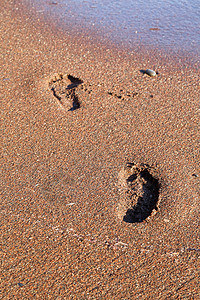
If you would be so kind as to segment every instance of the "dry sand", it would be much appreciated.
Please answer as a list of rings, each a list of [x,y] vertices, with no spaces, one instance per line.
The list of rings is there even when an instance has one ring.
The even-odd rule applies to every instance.
[[[198,126],[199,76],[198,64],[191,66],[186,58],[159,53],[156,49],[142,49],[138,52],[126,53],[108,43],[103,45],[94,37],[74,36],[50,26],[31,11],[27,12],[23,6],[12,1],[3,1],[0,15],[1,21],[1,111],[2,117],[1,194],[1,282],[0,291],[1,299],[198,299],[199,286],[198,275],[199,237],[198,233],[199,211],[199,164]],[[142,222],[130,223],[124,222],[123,192],[120,179],[125,185],[127,177],[122,174],[127,161],[137,165],[148,164],[159,183],[159,209],[156,214]],[[66,94],[66,87],[71,84],[68,75],[79,78],[83,83],[74,88],[81,108],[69,110],[75,96]],[[153,78],[139,71],[153,67],[159,74]]]

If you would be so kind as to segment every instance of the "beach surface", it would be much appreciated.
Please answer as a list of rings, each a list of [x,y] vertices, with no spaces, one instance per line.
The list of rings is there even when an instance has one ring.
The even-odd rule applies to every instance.
[[[199,61],[190,64],[191,58],[141,46],[134,51],[130,52],[115,46],[109,40],[103,44],[95,35],[86,35],[70,30],[66,32],[32,10],[25,7],[21,1],[3,1],[0,17],[1,49],[1,143],[3,151],[1,157],[1,200],[0,204],[1,246],[1,282],[0,291],[1,299],[198,299],[199,283],[199,171]],[[132,209],[132,198],[127,191],[144,190],[143,200],[149,192],[150,184],[158,197],[155,208],[149,211],[149,216],[143,215],[144,220],[126,218],[127,209]],[[150,77],[145,72],[146,68],[157,71],[156,76]],[[133,174],[132,166],[137,166],[137,175]]]

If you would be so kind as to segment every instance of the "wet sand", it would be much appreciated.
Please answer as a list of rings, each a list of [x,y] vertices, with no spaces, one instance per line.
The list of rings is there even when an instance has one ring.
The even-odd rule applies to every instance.
[[[10,3],[2,6],[1,15],[1,111],[2,115],[1,200],[1,295],[1,299],[198,299],[199,286],[198,281],[199,236],[198,232],[199,216],[199,160],[198,129],[199,73],[198,65],[189,65],[187,58],[176,57],[156,51],[141,48],[139,52],[128,53],[115,47],[108,43],[103,45],[95,38],[67,34],[57,30],[20,5]],[[127,182],[123,170],[128,162],[137,165],[148,165],[154,177],[159,181],[158,211],[142,222],[129,223],[124,221],[123,192],[120,181]],[[74,96],[66,93],[74,77],[82,81],[73,89],[80,107],[73,107]],[[148,68],[156,70],[158,74],[153,78],[141,71]]]

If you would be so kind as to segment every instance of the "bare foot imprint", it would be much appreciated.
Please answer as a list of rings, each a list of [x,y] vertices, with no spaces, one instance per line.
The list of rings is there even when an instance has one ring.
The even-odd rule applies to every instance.
[[[132,99],[140,94],[137,92],[122,91],[124,90],[122,89],[120,89],[119,92],[108,91],[107,94],[116,98],[123,100],[127,100]]]
[[[159,198],[159,193],[160,185],[158,179],[152,175],[152,169],[147,165],[140,165],[132,163],[127,163],[125,167],[120,171],[119,176],[119,184],[120,198],[120,202],[117,208],[117,213],[119,218],[128,223],[133,223],[142,222],[155,214],[158,210]]]
[[[71,75],[55,74],[51,79],[49,82],[49,86],[52,92],[54,97],[58,100],[62,107],[69,111],[77,110],[80,106],[80,102],[77,94],[76,91],[78,88],[80,84],[81,86],[83,82],[81,79],[74,77]]]
[[[80,78],[72,76],[73,75],[67,74],[57,73],[52,76],[48,82],[49,87],[58,104],[64,109],[69,111],[73,111],[81,107],[80,97],[82,99],[95,91],[94,84],[88,83],[85,84]],[[130,92],[126,90],[120,89],[118,92],[114,91],[105,91],[105,96],[109,95],[114,98],[121,100],[131,100],[140,94],[137,92]]]

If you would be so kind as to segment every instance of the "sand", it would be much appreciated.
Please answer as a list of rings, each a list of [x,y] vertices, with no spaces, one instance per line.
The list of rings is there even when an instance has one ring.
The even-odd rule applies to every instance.
[[[189,58],[142,47],[137,51],[128,52],[112,45],[109,41],[103,44],[96,37],[71,34],[55,27],[36,15],[21,4],[10,1],[2,4],[0,29],[1,33],[1,127],[2,131],[1,180],[1,286],[0,291],[1,299],[198,299],[199,285],[199,236],[198,232],[199,216],[199,127],[199,74],[198,63],[191,65]],[[127,208],[131,209],[131,200],[127,195],[127,162],[135,166],[148,166],[150,174],[159,182],[158,209],[150,211],[150,216],[141,222],[130,223],[123,220]],[[132,177],[129,188],[138,190],[138,196],[149,185],[139,169],[139,183]],[[68,89],[74,78],[81,81],[70,94]],[[150,77],[141,70],[153,69],[159,73],[154,77]],[[72,105],[75,98],[79,101],[78,107]]]

